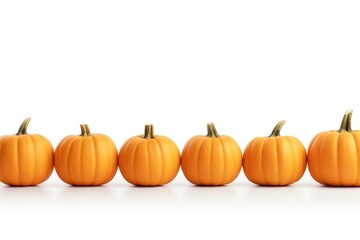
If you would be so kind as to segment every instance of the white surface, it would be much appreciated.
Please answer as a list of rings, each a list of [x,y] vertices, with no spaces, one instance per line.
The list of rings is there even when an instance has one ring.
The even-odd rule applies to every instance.
[[[282,134],[296,136],[307,146],[313,136],[320,131],[338,128],[343,114],[348,109],[353,109],[353,129],[360,129],[360,97],[356,84],[360,78],[360,2],[354,1],[172,1],[0,1],[0,91],[1,113],[0,134],[14,134],[25,117],[32,117],[28,133],[39,133],[48,137],[55,146],[66,135],[80,133],[79,123],[89,123],[92,132],[102,132],[113,138],[119,148],[127,138],[142,132],[144,124],[154,123],[156,133],[166,135],[175,141],[181,149],[190,136],[205,133],[205,123],[214,121],[220,133],[234,136],[243,150],[252,137],[268,135],[279,120],[287,119]],[[98,188],[72,188],[60,182],[56,175],[38,188],[12,188],[0,185],[0,221],[2,236],[63,239],[70,236],[99,238],[103,236],[163,239],[168,238],[253,238],[303,238],[311,236],[341,238],[357,236],[357,222],[352,219],[360,214],[360,188],[326,188],[314,183],[307,173],[299,183],[287,188],[265,188],[251,185],[242,174],[233,184],[219,188],[202,188],[189,185],[180,173],[174,182],[162,188],[136,188],[126,184],[119,174],[109,185]]]

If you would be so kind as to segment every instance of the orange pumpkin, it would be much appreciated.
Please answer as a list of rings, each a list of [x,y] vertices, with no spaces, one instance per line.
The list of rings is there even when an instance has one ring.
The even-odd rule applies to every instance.
[[[332,186],[360,186],[360,131],[351,129],[351,125],[352,111],[350,110],[345,113],[339,130],[335,131],[335,130],[321,132],[314,137],[309,145],[308,152],[308,163],[310,174],[315,180],[321,184]]]
[[[280,186],[289,185],[298,181],[303,175],[306,169],[306,150],[301,142],[297,138],[290,136],[280,136],[280,130],[285,123],[284,119],[276,125],[269,137],[258,137],[253,139],[246,147],[244,151],[243,165],[245,176],[252,182],[259,185]]]
[[[58,145],[55,151],[55,168],[57,173],[61,180],[71,185],[82,186],[96,186],[108,183],[115,176],[117,169],[117,150],[113,141],[107,136],[103,134],[91,134],[88,125],[84,124],[85,125],[80,125],[81,129],[81,135],[71,135],[64,138]]]
[[[240,148],[234,139],[228,136],[218,134],[213,123],[209,123],[207,126],[207,136],[194,136],[187,142],[183,149],[182,153],[181,168],[187,180],[192,183],[198,185],[218,186],[227,184],[236,179],[240,171],[242,163],[242,153]]]
[[[27,127],[31,119],[27,118],[22,123],[17,134],[15,135],[8,135],[0,137],[0,181],[6,184],[16,186],[31,186],[39,184],[43,182],[49,178],[54,168],[53,157],[54,150],[49,140],[43,136],[38,134],[27,134]]]
[[[164,136],[153,135],[153,125],[146,125],[144,135],[139,135],[128,139],[121,148],[119,154],[119,168],[122,175],[126,181],[132,184],[142,186],[155,186],[167,184],[175,178],[180,168],[180,153],[175,143],[170,139]]]

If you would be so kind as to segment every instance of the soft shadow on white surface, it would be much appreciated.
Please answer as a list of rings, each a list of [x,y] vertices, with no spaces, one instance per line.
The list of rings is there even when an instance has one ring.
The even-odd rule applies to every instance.
[[[0,187],[0,210],[2,213],[6,212],[13,213],[30,212],[34,211],[38,212],[38,210],[45,211],[52,207],[53,201],[53,190],[49,188],[43,186],[21,187],[12,187],[4,185]]]
[[[15,231],[17,224],[22,223],[32,231],[40,223],[51,227],[53,222],[60,222],[72,231],[76,231],[78,235],[95,236],[100,237],[105,234],[104,230],[111,226],[111,234],[115,234],[119,226],[127,226],[123,233],[141,236],[142,232],[137,231],[137,225],[156,236],[162,227],[176,231],[185,226],[190,231],[200,233],[214,227],[211,235],[221,238],[224,233],[215,227],[219,225],[234,228],[241,226],[245,227],[256,236],[261,236],[263,232],[258,232],[257,227],[262,223],[264,231],[277,235],[279,226],[294,231],[299,228],[292,221],[306,222],[309,229],[315,230],[320,226],[334,226],[334,219],[341,219],[360,215],[360,188],[341,188],[325,187],[315,183],[305,181],[286,187],[262,187],[246,182],[237,182],[221,187],[207,187],[195,186],[186,182],[177,182],[159,187],[136,187],[129,184],[116,182],[98,187],[75,187],[60,183],[50,183],[35,187],[16,187],[0,186],[0,211],[4,216],[1,222],[5,223]],[[305,230],[299,239],[303,239],[308,234]],[[58,237],[67,237],[63,231]],[[181,238],[185,238],[187,234],[182,232]],[[84,230],[79,230],[80,225]]]
[[[55,199],[57,207],[66,211],[75,212],[87,212],[85,213],[94,212],[102,212],[113,211],[116,207],[117,201],[115,193],[116,189],[107,185],[101,186],[83,187],[64,185],[61,186],[59,186],[59,191]]]
[[[242,202],[247,205],[247,209],[253,212],[258,212],[262,213],[267,212],[295,211],[296,211],[302,208],[306,205],[306,190],[307,186],[300,184],[293,184],[295,185],[280,187],[272,187],[266,186],[250,185],[245,188],[244,193],[244,197]]]
[[[360,188],[356,187],[330,187],[318,185],[309,189],[309,196],[308,203],[312,205],[312,209],[316,209],[316,211],[327,213],[355,214],[360,214]]]
[[[211,187],[212,186],[204,186],[187,185],[183,187],[185,188],[181,198],[182,204],[184,206],[184,210],[187,210],[193,212],[206,213],[223,212],[221,213],[232,212],[236,208],[242,197],[241,195],[243,191],[241,187],[238,188],[236,185],[230,186],[232,185]]]
[[[124,186],[121,192],[119,192],[119,207],[123,208],[123,210],[134,212],[159,212],[167,210],[176,209],[179,205],[180,200],[178,188],[171,186],[147,187],[141,187],[129,185]]]
[[[344,210],[351,209],[360,210],[360,188],[327,187],[311,182],[304,182],[284,187],[265,187],[247,183],[234,183],[219,187],[211,187],[197,186],[184,182],[176,182],[164,186],[154,187],[139,187],[124,183],[111,183],[103,186],[93,187],[75,187],[60,183],[45,184],[33,187],[18,187],[0,186],[0,209],[7,211],[13,209],[29,209],[55,207],[59,209],[84,209],[89,208],[101,210],[112,209],[113,211],[120,210],[139,210],[160,211],[173,208],[184,209],[188,207],[199,211],[211,209],[219,209],[219,211],[230,210],[252,211],[257,209],[261,211],[274,209],[280,211],[311,208],[315,208],[318,210],[331,208]]]

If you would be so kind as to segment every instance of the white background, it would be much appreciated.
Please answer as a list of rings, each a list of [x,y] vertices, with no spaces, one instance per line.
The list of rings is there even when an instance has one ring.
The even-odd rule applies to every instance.
[[[356,1],[186,1],[66,1],[0,1],[0,98],[1,108],[0,135],[16,133],[21,122],[28,116],[33,117],[27,132],[44,134],[55,146],[66,135],[80,133],[79,123],[88,123],[92,131],[106,134],[114,140],[118,148],[129,137],[142,133],[145,124],[153,122],[157,134],[165,135],[173,139],[181,149],[191,136],[205,133],[207,122],[214,121],[220,134],[232,135],[243,149],[253,137],[268,135],[279,120],[287,119],[282,134],[297,136],[306,146],[317,132],[338,128],[344,112],[353,108],[353,129],[360,129],[360,99],[357,84],[360,78],[360,3]],[[360,208],[360,188],[327,188],[315,183],[307,172],[299,182],[289,187],[273,188],[256,186],[248,182],[242,172],[235,181],[227,186],[212,188],[196,187],[187,182],[180,171],[178,177],[167,186],[154,188],[139,188],[128,185],[118,173],[110,184],[101,187],[81,188],[67,186],[59,180],[54,172],[50,179],[39,187],[15,188],[0,185],[0,215],[1,235],[16,238],[59,239],[113,238],[192,239],[241,239],[257,238],[298,239],[313,237],[356,238]]]

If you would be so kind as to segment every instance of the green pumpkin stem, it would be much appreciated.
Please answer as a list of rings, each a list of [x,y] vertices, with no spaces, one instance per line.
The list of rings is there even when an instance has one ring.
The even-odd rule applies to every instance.
[[[28,125],[31,120],[30,116],[29,118],[26,118],[22,123],[16,135],[26,135],[27,133],[27,129]]]
[[[89,127],[87,124],[82,124],[80,125],[81,131],[80,137],[81,136],[90,136],[91,134]]]
[[[339,132],[347,131],[350,132],[352,131],[351,124],[352,115],[353,111],[351,110],[347,110],[349,111],[346,111],[343,117],[340,128],[338,131]]]
[[[154,134],[153,125],[151,124],[147,124],[149,125],[145,125],[144,136],[145,139],[151,139],[155,138]]]
[[[286,122],[285,120],[281,120],[274,128],[272,132],[269,136],[270,137],[275,137],[280,136],[280,133],[281,129],[285,123]]]
[[[220,136],[217,131],[213,122],[211,122],[207,124],[207,135],[205,136],[213,138],[214,137],[220,137]]]

